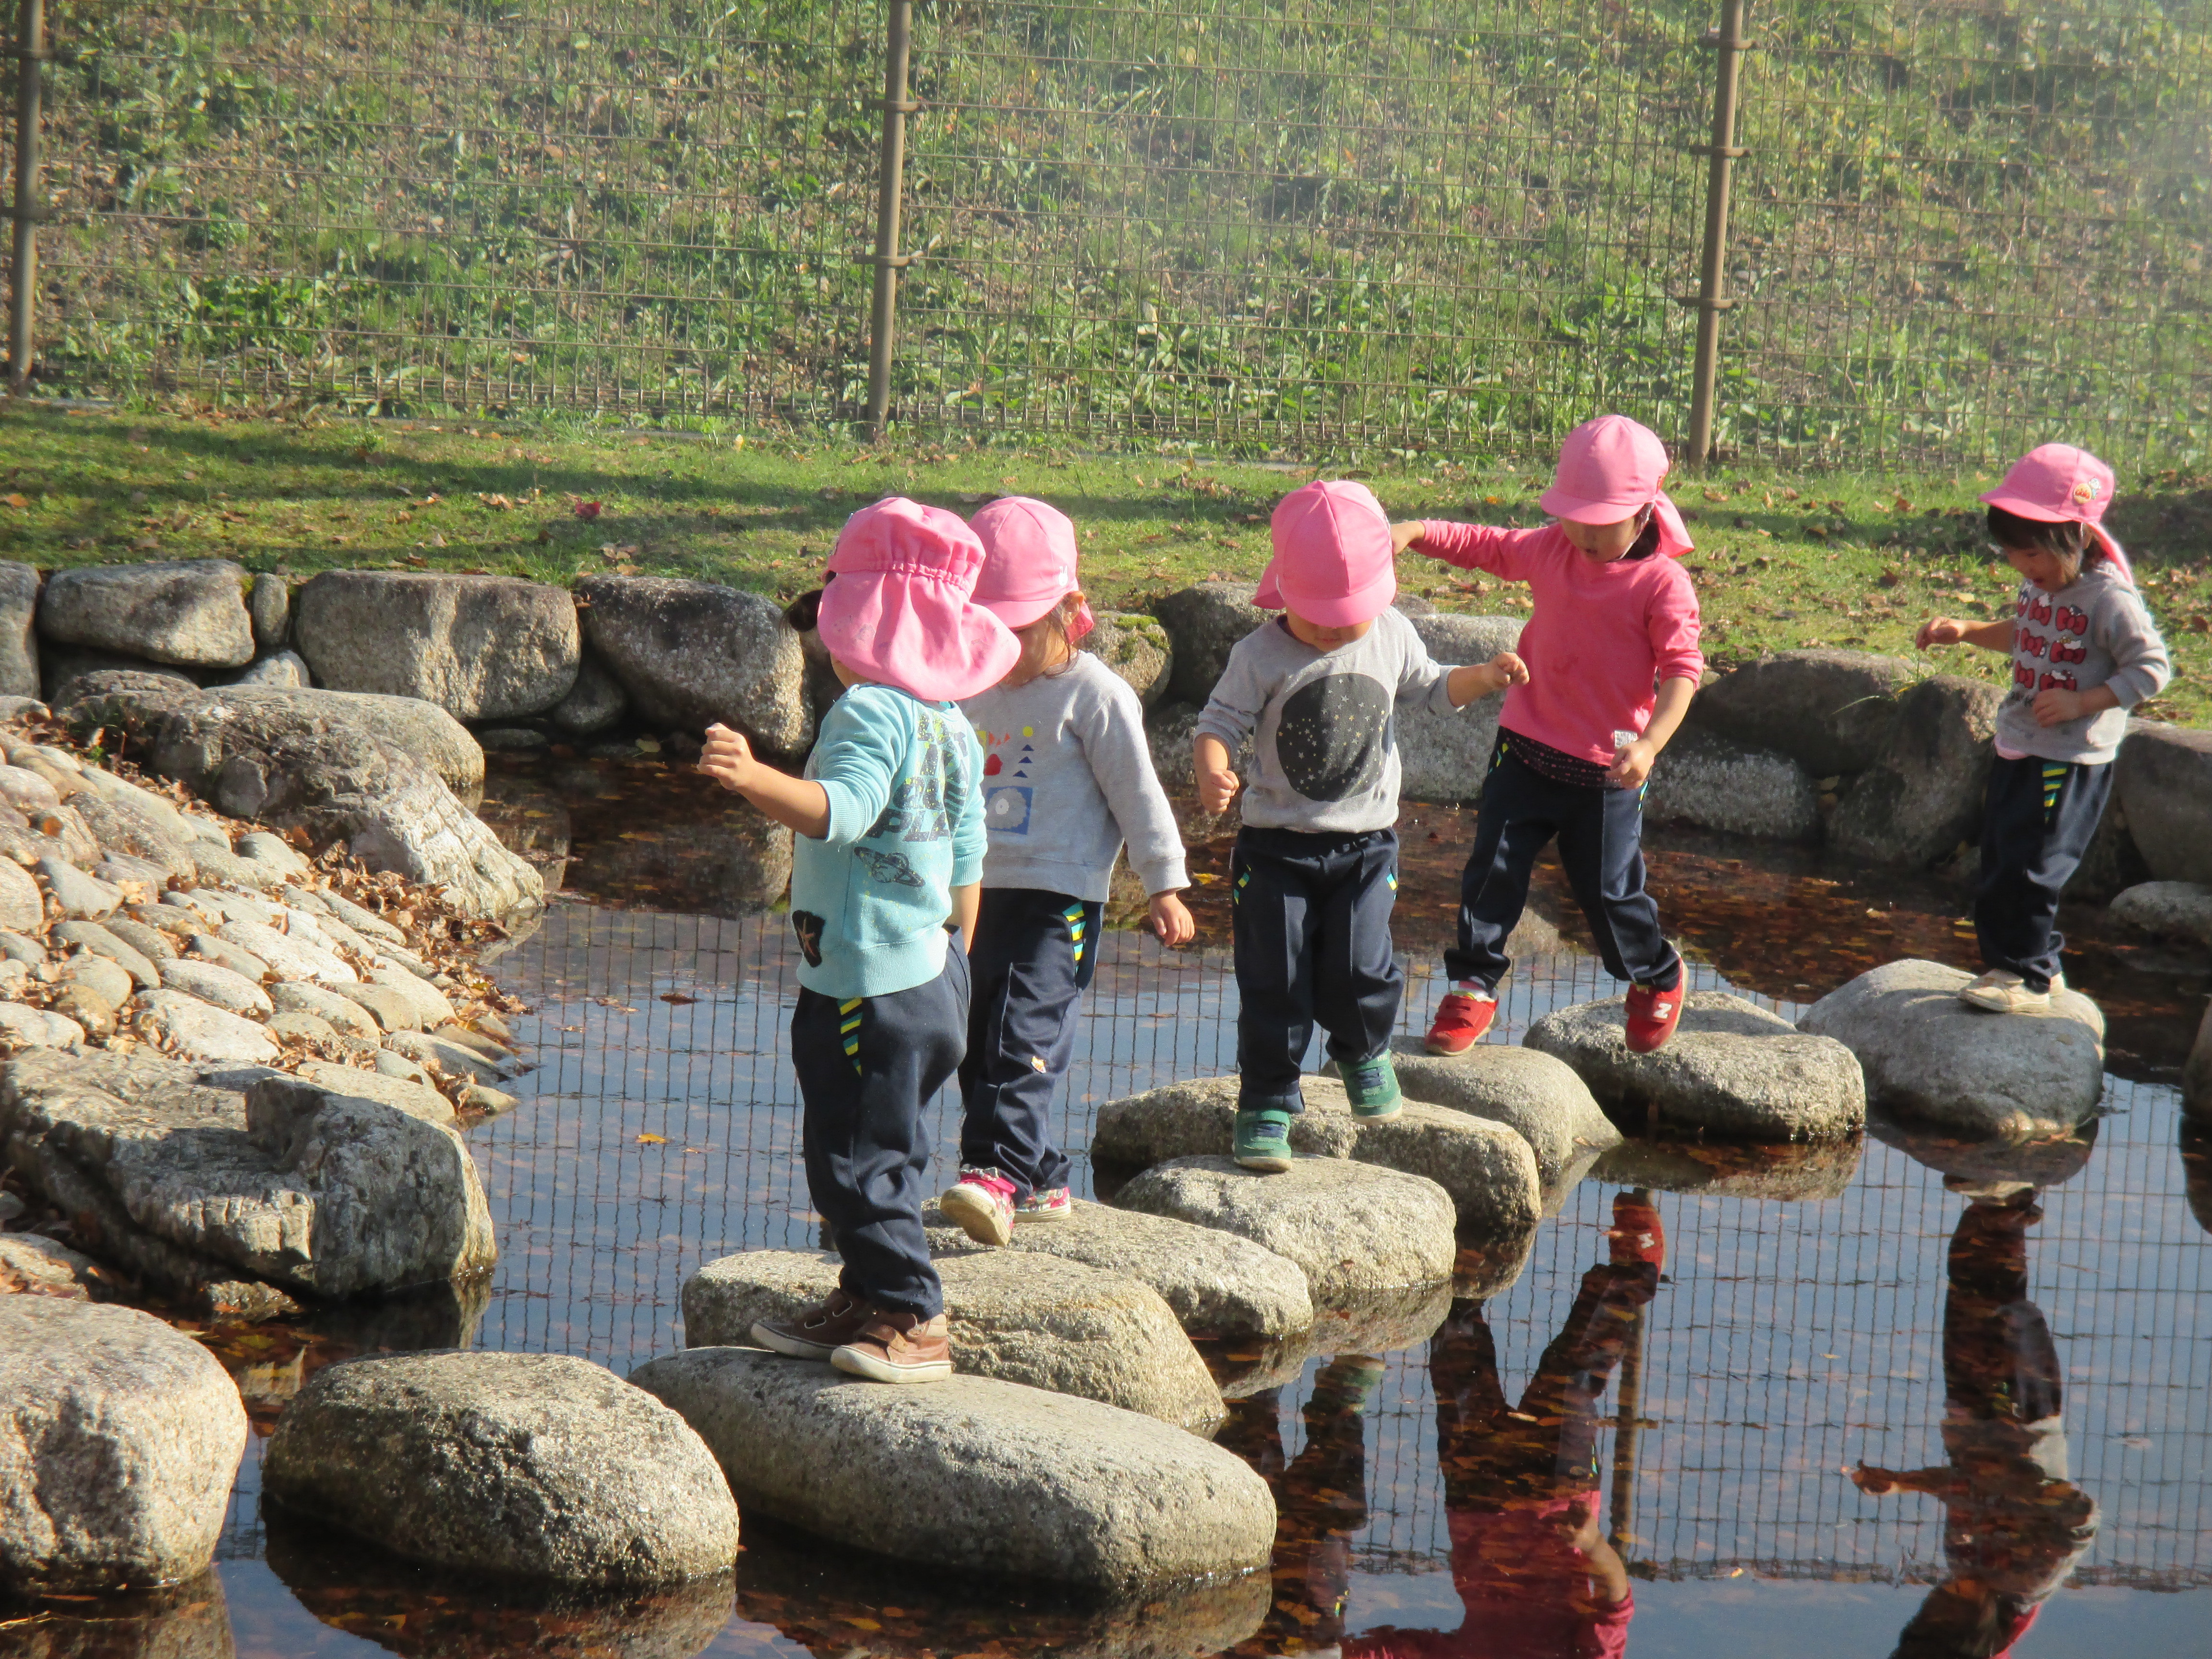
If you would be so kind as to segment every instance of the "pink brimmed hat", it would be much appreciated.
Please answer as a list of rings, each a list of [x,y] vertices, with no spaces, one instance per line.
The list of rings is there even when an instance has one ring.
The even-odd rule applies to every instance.
[[[1588,525],[1612,525],[1631,519],[1650,506],[1659,526],[1659,551],[1671,556],[1692,550],[1693,546],[1677,508],[1661,486],[1670,467],[1665,446],[1655,433],[1634,420],[1617,414],[1599,416],[1577,427],[1565,439],[1553,485],[1539,498],[1542,510],[1556,518]]]
[[[1020,645],[1000,619],[970,598],[985,557],[981,542],[955,513],[892,496],[854,514],[842,530],[828,568],[836,577],[822,590],[817,623],[822,642],[833,656],[860,675],[931,701],[959,701],[975,695],[1004,678],[1019,657]]]
[[[1045,502],[1020,495],[994,500],[971,516],[969,526],[984,547],[985,558],[973,598],[1012,629],[1025,627],[1048,614],[1071,592],[1079,588],[1075,530],[1066,515]],[[1096,621],[1086,602],[1081,603],[1066,631],[1071,642],[1091,631]]]
[[[1978,497],[1982,501],[2027,519],[2043,522],[2080,522],[2088,528],[2124,575],[2132,574],[2120,546],[2101,524],[2115,492],[2115,475],[2108,465],[2088,451],[2059,442],[2040,445],[2013,465],[1999,485]]]
[[[1273,555],[1261,579],[1255,601],[1261,609],[1285,609],[1322,627],[1345,627],[1371,621],[1390,605],[1395,594],[1395,554],[1388,516],[1365,485],[1350,481],[1316,481],[1289,494],[1279,502],[1270,520]]]

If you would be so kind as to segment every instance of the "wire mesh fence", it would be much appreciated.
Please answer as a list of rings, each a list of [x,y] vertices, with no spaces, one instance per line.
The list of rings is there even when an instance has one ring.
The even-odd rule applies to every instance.
[[[1598,408],[1622,410],[1679,437],[1688,406],[1712,99],[1711,0],[1407,0],[974,4],[938,0],[915,8],[902,288],[889,415],[909,428],[1297,454],[1376,446],[1481,454],[1540,447]],[[853,422],[865,405],[884,0],[331,0],[256,4],[77,0],[53,17],[39,371],[46,384],[96,393],[327,400],[360,410],[570,410],[626,418]],[[1721,453],[1852,460],[1985,460],[2059,428],[2126,463],[2187,465],[2211,451],[2212,6],[2197,0],[1936,0],[1891,4],[1754,0],[1742,88],[1715,431]]]

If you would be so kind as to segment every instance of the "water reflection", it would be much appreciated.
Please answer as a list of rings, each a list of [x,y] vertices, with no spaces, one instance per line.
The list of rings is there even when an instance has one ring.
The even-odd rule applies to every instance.
[[[89,1596],[55,1597],[30,1606],[12,1607],[0,1601],[0,1652],[11,1659],[230,1659],[236,1650],[222,1586],[215,1572],[210,1571],[184,1585],[163,1590],[96,1599]]]
[[[1771,1144],[1654,1140],[1632,1137],[1600,1154],[1589,1173],[1602,1182],[1680,1194],[1788,1201],[1811,1201],[1839,1198],[1849,1189],[1858,1171],[1864,1145],[1858,1137],[1833,1142]]]
[[[2098,1505],[2069,1478],[2059,1358],[2044,1315],[2027,1297],[2027,1229],[2043,1218],[2035,1188],[2000,1178],[1974,1189],[1950,1241],[1942,1344],[1946,1400],[1942,1436],[1948,1462],[1932,1468],[1900,1471],[1862,1464],[1851,1475],[1862,1491],[1877,1498],[1901,1492],[1932,1496],[1944,1505],[1945,1575],[1899,1638],[1897,1659],[1992,1659],[2010,1653],[2096,1535]]]

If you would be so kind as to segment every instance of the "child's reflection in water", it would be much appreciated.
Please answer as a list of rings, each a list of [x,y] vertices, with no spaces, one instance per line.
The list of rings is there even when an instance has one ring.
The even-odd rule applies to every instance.
[[[1946,1575],[1899,1638],[1895,1659],[1996,1659],[2011,1652],[2094,1538],[2098,1523],[2095,1501],[2068,1479],[2059,1363],[2045,1318],[2028,1297],[2025,1230],[2042,1217],[2033,1188],[1976,1188],[1951,1239],[1942,1346],[1947,1399],[1942,1436],[1948,1462],[1905,1472],[1862,1465],[1852,1479],[1871,1496],[1906,1491],[1936,1497],[1944,1503]]]
[[[1635,1334],[1637,1313],[1655,1294],[1665,1252],[1660,1218],[1648,1201],[1626,1193],[1616,1198],[1607,1263],[1589,1269],[1565,1321],[1516,1407],[1507,1402],[1480,1303],[1459,1302],[1431,1342],[1430,1359],[1455,1582],[1467,1614],[1455,1632],[1377,1630],[1346,1641],[1343,1633],[1350,1537],[1366,1520],[1361,1408],[1382,1373],[1379,1360],[1341,1356],[1322,1371],[1306,1412],[1307,1443],[1296,1460],[1284,1465],[1272,1395],[1244,1402],[1222,1437],[1269,1478],[1279,1505],[1274,1604],[1266,1626],[1242,1650],[1313,1654],[1340,1648],[1346,1659],[1594,1659],[1623,1654],[1634,1605],[1624,1563],[1601,1533],[1595,1454],[1601,1398]]]

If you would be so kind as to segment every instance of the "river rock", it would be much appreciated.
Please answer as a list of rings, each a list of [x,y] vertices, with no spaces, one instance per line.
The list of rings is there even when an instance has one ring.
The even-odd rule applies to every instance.
[[[544,890],[537,872],[507,849],[408,749],[351,714],[344,694],[232,688],[212,693],[155,692],[111,684],[96,676],[64,717],[87,732],[102,725],[129,736],[142,765],[178,780],[234,816],[254,817],[278,829],[299,828],[318,846],[341,840],[372,869],[394,871],[413,881],[446,888],[447,900],[468,914],[496,915],[541,904]],[[420,703],[414,705],[460,732],[449,715]],[[480,769],[482,755],[461,732]]]
[[[270,1065],[281,1057],[281,1052],[260,1024],[173,988],[142,992],[122,1012],[161,1052],[193,1060]]]
[[[59,986],[49,1000],[48,1013],[75,1024],[88,1037],[103,1039],[113,1034],[118,1025],[118,1009],[123,1005],[86,983],[71,981]]]
[[[1127,1275],[1070,1260],[969,1246],[938,1257],[956,1371],[1099,1401],[1209,1435],[1224,1415],[1218,1391],[1166,1303],[1146,1284]],[[786,1317],[823,1302],[838,1284],[842,1264],[835,1255],[755,1250],[712,1261],[684,1285],[683,1303],[686,1345],[694,1347],[757,1346],[750,1332],[755,1321]]]
[[[1206,580],[1156,601],[1154,609],[1172,641],[1172,669],[1167,694],[1176,700],[1202,707],[1208,699],[1237,642],[1273,617],[1255,605],[1256,583]]]
[[[1814,780],[1802,765],[1779,751],[1751,748],[1708,729],[1692,727],[1679,732],[1661,754],[1651,772],[1644,811],[1648,822],[1686,824],[1714,831],[1780,841],[1818,841],[1822,827]]]
[[[714,1450],[741,1506],[840,1544],[924,1565],[1113,1593],[1260,1569],[1268,1560],[1275,1534],[1275,1509],[1265,1481],[1231,1453],[1154,1419],[1082,1398],[971,1375],[920,1388],[885,1388],[755,1349],[696,1348],[641,1365],[630,1379],[679,1412]]]
[[[1923,680],[1899,696],[1896,718],[1873,764],[1846,793],[1828,826],[1831,842],[1846,857],[1876,863],[1925,867],[1949,856],[1962,842],[1978,837],[1991,757],[1995,714],[2004,694],[1989,683],[1946,674]]]
[[[338,1095],[356,1095],[388,1106],[432,1124],[451,1124],[456,1118],[453,1106],[438,1091],[419,1081],[321,1060],[311,1060],[300,1066],[298,1076]]]
[[[2153,876],[2159,880],[2212,884],[2212,730],[2184,727],[2141,720],[2131,720],[2116,764],[2115,791],[2134,842]]]
[[[305,878],[312,870],[309,861],[280,836],[267,831],[256,830],[238,837],[234,850],[239,856],[256,863],[267,865],[283,878]]]
[[[151,1316],[127,1308],[42,1296],[0,1296],[0,1589],[20,1593],[89,1593],[176,1583],[204,1571],[212,1561],[247,1435],[247,1420],[236,1389],[207,1349]]]
[[[739,1516],[720,1470],[699,1436],[674,1411],[594,1364],[562,1354],[436,1352],[377,1356],[337,1364],[319,1370],[286,1408],[267,1447],[263,1488],[271,1500],[416,1561],[511,1577],[610,1586],[659,1583],[726,1571],[737,1556]]]
[[[659,577],[593,574],[579,579],[575,589],[586,638],[641,714],[655,726],[697,732],[716,721],[730,725],[769,753],[793,757],[804,751],[813,738],[813,720],[803,695],[803,655],[798,637],[776,604],[760,595],[700,581]]]
[[[61,1013],[10,1001],[0,1001],[0,1039],[20,1048],[56,1048],[83,1042],[86,1030],[76,1021]]]
[[[560,702],[574,686],[581,656],[575,601],[564,589],[507,576],[356,570],[320,572],[297,595],[292,626],[295,644],[323,688],[422,699],[463,720],[500,720],[541,714]]]
[[[156,988],[161,982],[160,972],[153,962],[95,921],[71,920],[58,922],[52,928],[50,937],[55,944],[71,946],[101,957],[122,968],[140,989]]]
[[[385,1033],[421,1030],[421,1014],[414,1000],[404,995],[398,987],[371,984],[343,984],[332,987],[344,999],[367,1012]]]
[[[1626,1048],[1625,997],[1617,996],[1559,1010],[1538,1021],[1527,1034],[1526,1046],[1565,1060],[1583,1079],[1595,1099],[1617,1116],[1670,1128],[1731,1139],[1779,1141],[1837,1139],[1858,1133],[1864,1123],[1868,1093],[1850,1052],[1838,1042],[1803,1032],[1774,1014],[1724,992],[1687,992],[1675,1036],[1656,1053],[1635,1054]]]
[[[417,973],[406,969],[372,968],[368,982],[394,992],[405,1001],[422,1030],[430,1030],[453,1021],[457,1015],[445,995]],[[395,956],[404,957],[404,953],[388,946]]]
[[[1491,693],[1450,714],[1435,712],[1423,702],[1401,697],[1395,706],[1394,720],[1402,771],[1401,793],[1406,799],[1439,803],[1472,803],[1479,799],[1486,779],[1504,694]],[[1437,662],[1454,666],[1482,662],[1516,647],[1523,623],[1518,617],[1437,615],[1412,618],[1412,625]]]
[[[274,970],[258,957],[212,934],[195,933],[187,938],[187,949],[194,957],[216,963],[256,983],[267,984]]]
[[[1769,654],[1719,676],[1695,696],[1686,722],[1751,749],[1776,751],[1796,762],[1812,779],[1863,771],[1876,764],[1899,714],[1899,697],[1921,671],[1905,659],[1836,649],[1810,648]]]
[[[246,599],[255,642],[264,650],[274,650],[285,645],[290,622],[292,599],[289,581],[283,575],[271,573],[255,575]]]
[[[1148,1285],[1164,1298],[1187,1334],[1205,1338],[1280,1337],[1306,1330],[1316,1318],[1304,1274],[1296,1264],[1234,1234],[1078,1200],[1063,1222],[1015,1227],[1010,1250],[1052,1255],[1125,1275]],[[969,1242],[932,1205],[922,1214],[933,1251],[965,1250]]]
[[[183,957],[161,964],[161,982],[164,988],[177,991],[236,1016],[265,1018],[274,1012],[272,1001],[259,984],[220,964]]]
[[[1095,629],[1079,642],[1081,649],[1095,655],[1136,692],[1141,705],[1149,711],[1166,694],[1173,671],[1173,647],[1165,627],[1155,617],[1137,613],[1097,613]]]
[[[159,663],[218,669],[242,666],[255,654],[252,629],[243,596],[245,571],[227,561],[197,560],[74,568],[58,571],[47,581],[39,605],[38,630],[49,641],[124,653]]]
[[[514,1073],[512,1066],[490,1060],[465,1045],[429,1032],[404,1030],[391,1032],[381,1040],[384,1048],[427,1067],[434,1066],[446,1076],[465,1078],[479,1084],[502,1081]]]
[[[68,919],[96,921],[113,913],[123,899],[121,890],[82,871],[59,858],[42,858],[34,870],[58,914]]]
[[[261,657],[222,684],[239,686],[251,686],[295,690],[313,688],[314,683],[309,666],[297,652],[283,649]]]
[[[359,977],[354,969],[328,949],[295,934],[249,921],[230,920],[219,928],[216,936],[269,963],[271,969],[285,977],[340,983],[355,982]]]
[[[168,667],[114,653],[87,651],[49,645],[41,653],[46,701],[52,708],[59,709],[79,696],[85,683],[95,676],[115,675],[124,677],[118,684],[127,683],[143,690],[197,687],[208,671]]]
[[[82,951],[68,957],[62,965],[67,981],[80,984],[93,991],[115,1010],[123,1006],[139,988],[157,988],[160,980],[142,988],[127,969],[106,957]]]
[[[1309,1077],[1303,1081],[1306,1110],[1292,1120],[1291,1146],[1300,1158],[1345,1158],[1425,1177],[1443,1188],[1454,1201],[1459,1225],[1482,1232],[1512,1231],[1534,1224],[1542,1211],[1536,1161],[1527,1142],[1508,1127],[1448,1109],[1410,1103],[1391,1119],[1365,1121],[1352,1116],[1340,1083],[1330,1077]],[[1176,1083],[1101,1106],[1091,1150],[1094,1162],[1117,1169],[1146,1168],[1171,1158],[1228,1154],[1231,1148],[1237,1079],[1230,1077]]]
[[[2115,923],[2158,936],[2191,940],[2212,947],[2212,884],[2188,882],[2154,881],[2131,886],[2112,899],[2107,914]]]
[[[592,653],[582,653],[578,675],[569,692],[549,711],[548,719],[557,731],[573,737],[589,737],[614,727],[629,708],[629,700],[620,684]]]
[[[1869,1099],[1899,1115],[1967,1137],[1990,1137],[2015,1141],[2069,1133],[2097,1112],[2103,1089],[2104,1016],[2088,998],[2069,989],[2058,993],[2047,1015],[1999,1015],[1974,1009],[1958,1000],[1958,992],[1972,976],[1962,970],[1920,959],[1902,959],[1865,972],[1814,1005],[1799,1022],[1800,1030],[1839,1041],[1857,1055]]]
[[[54,781],[40,773],[11,763],[0,766],[0,799],[22,813],[32,814],[51,811],[61,805],[61,795]]]
[[[11,860],[0,859],[0,928],[19,932],[34,932],[44,923],[44,898],[34,878]]]
[[[1528,1142],[1534,1156],[1540,1181],[1548,1193],[1571,1184],[1595,1156],[1623,1139],[1572,1067],[1552,1054],[1524,1047],[1485,1042],[1456,1057],[1430,1055],[1418,1036],[1394,1040],[1394,1063],[1406,1098],[1471,1114],[1510,1127]]]
[[[374,1041],[380,1034],[372,1012],[355,1001],[313,981],[279,981],[267,988],[270,1001],[276,1011],[305,1012],[325,1019],[339,1032],[350,1036]]]
[[[1304,1270],[1316,1309],[1449,1278],[1455,1254],[1455,1206],[1449,1195],[1432,1180],[1338,1158],[1300,1157],[1285,1173],[1267,1175],[1244,1170],[1223,1155],[1175,1158],[1152,1166],[1122,1187],[1113,1197],[1115,1206],[1237,1233],[1290,1260]]]
[[[181,955],[173,936],[127,914],[117,914],[100,924],[111,936],[132,950],[157,968]]]
[[[0,1232],[0,1293],[53,1296],[77,1301],[112,1299],[115,1286],[95,1261],[46,1237],[33,1233]]]
[[[16,562],[0,562],[0,696],[36,699],[41,691],[35,628],[40,580],[35,567]]]

